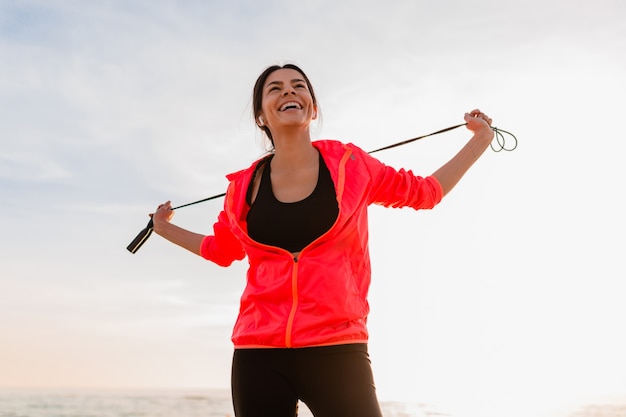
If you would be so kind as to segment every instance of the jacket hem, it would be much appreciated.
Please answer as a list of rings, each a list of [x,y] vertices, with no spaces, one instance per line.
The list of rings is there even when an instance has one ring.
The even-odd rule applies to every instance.
[[[285,346],[258,345],[254,344],[250,344],[234,345],[234,349],[293,349],[304,348],[319,347],[340,345],[353,344],[367,344],[369,339],[351,339],[349,340],[343,340],[331,342],[315,344],[308,344],[300,346],[293,346],[289,347]]]

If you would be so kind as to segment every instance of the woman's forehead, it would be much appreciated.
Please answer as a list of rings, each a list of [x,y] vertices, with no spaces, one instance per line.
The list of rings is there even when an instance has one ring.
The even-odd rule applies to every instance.
[[[303,75],[299,71],[289,68],[283,68],[275,71],[270,74],[267,79],[265,84],[267,85],[273,82],[280,82],[284,83],[287,82],[291,82],[295,80],[301,81],[305,81]]]

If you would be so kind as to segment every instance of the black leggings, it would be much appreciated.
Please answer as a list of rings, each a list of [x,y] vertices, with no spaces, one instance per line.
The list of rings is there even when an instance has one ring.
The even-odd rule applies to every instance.
[[[259,349],[236,349],[233,356],[232,373],[232,391],[234,411],[237,417],[295,417],[297,400],[302,400],[316,417],[382,417],[377,398],[366,344],[347,344],[333,346],[290,349],[277,348]]]

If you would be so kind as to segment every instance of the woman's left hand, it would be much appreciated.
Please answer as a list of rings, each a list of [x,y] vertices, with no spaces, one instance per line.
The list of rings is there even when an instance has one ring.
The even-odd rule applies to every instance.
[[[467,124],[467,128],[475,133],[480,130],[485,129],[491,130],[492,119],[478,109],[475,109],[470,112],[465,114],[464,118]]]

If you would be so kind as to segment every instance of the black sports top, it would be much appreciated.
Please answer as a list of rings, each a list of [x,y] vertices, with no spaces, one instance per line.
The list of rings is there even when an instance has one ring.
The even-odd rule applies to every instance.
[[[256,198],[247,215],[248,234],[251,238],[260,243],[280,247],[291,252],[298,252],[330,229],[338,216],[338,206],[333,181],[320,153],[318,180],[315,188],[309,196],[297,202],[286,203],[278,201],[272,191],[270,172],[271,155],[266,161]]]

